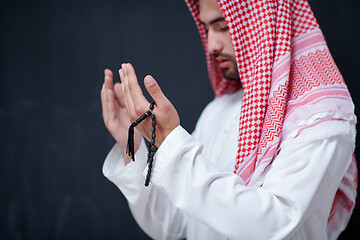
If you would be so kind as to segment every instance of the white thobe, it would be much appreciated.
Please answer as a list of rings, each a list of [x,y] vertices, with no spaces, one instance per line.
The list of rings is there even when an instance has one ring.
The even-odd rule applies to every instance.
[[[281,148],[270,169],[262,181],[262,186],[246,186],[240,177],[233,173],[237,147],[238,130],[242,96],[242,91],[233,94],[227,94],[213,100],[204,110],[192,135],[188,133],[180,126],[173,130],[160,146],[155,157],[150,186],[144,188],[145,174],[147,170],[146,161],[147,149],[143,140],[135,156],[135,162],[124,165],[120,147],[116,144],[106,158],[103,168],[104,175],[118,187],[127,199],[132,213],[137,222],[148,235],[155,239],[179,239],[183,238],[200,240],[239,239],[328,239],[326,229],[329,214],[336,191],[351,161],[354,145],[355,128],[348,121],[335,121],[325,122],[303,131],[299,136]],[[315,140],[305,145],[301,143],[325,131],[332,131],[334,136]]]

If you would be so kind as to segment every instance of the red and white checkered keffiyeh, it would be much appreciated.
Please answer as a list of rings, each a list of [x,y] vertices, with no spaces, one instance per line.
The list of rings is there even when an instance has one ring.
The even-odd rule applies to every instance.
[[[234,172],[242,178],[247,185],[260,185],[267,168],[273,161],[282,144],[296,137],[303,129],[312,127],[318,123],[330,120],[342,120],[356,122],[352,100],[347,88],[339,71],[334,62],[326,44],[322,33],[307,1],[303,0],[273,0],[269,1],[247,0],[218,0],[229,28],[236,56],[237,64],[241,82],[225,80],[215,61],[214,56],[207,51],[207,37],[206,32],[199,20],[199,9],[197,0],[185,0],[194,18],[200,33],[205,50],[211,84],[216,97],[226,93],[232,93],[243,87],[244,93],[240,119],[237,159]],[[355,158],[342,182],[334,200],[333,206],[329,219],[329,233],[338,235],[348,222],[355,200],[357,181],[357,172]]]

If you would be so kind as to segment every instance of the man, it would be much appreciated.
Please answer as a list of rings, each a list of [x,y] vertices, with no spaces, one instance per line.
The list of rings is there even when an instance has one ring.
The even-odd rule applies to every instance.
[[[134,135],[135,162],[125,154],[128,126],[149,109],[149,104],[142,94],[133,67],[129,64],[123,64],[119,72],[122,83],[113,84],[111,70],[105,70],[105,80],[101,93],[105,125],[117,142],[105,161],[103,169],[104,175],[117,185],[127,199],[134,218],[148,235],[157,239],[335,239],[346,226],[354,205],[357,181],[356,165],[353,158],[356,119],[350,95],[331,57],[319,28],[306,0],[288,1],[245,1],[187,0],[187,4],[198,26],[206,51],[211,83],[216,97],[204,110],[192,135],[188,134],[180,125],[176,110],[160,89],[154,78],[148,76],[144,78],[145,87],[157,104],[151,112],[156,116],[156,143],[157,149],[149,187],[144,187],[145,174],[148,170],[146,161],[147,149],[141,135],[151,141],[151,119],[146,119],[136,127]]]

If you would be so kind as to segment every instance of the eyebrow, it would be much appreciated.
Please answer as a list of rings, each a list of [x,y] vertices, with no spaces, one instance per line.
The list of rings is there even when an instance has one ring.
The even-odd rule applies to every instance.
[[[223,17],[219,17],[209,22],[209,25],[213,24],[217,22],[225,21],[225,18]],[[200,20],[200,22],[202,25],[206,25],[206,23],[205,23]]]

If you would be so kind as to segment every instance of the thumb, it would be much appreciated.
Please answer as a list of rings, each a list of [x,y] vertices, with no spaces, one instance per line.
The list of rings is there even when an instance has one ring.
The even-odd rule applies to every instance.
[[[161,90],[160,87],[155,80],[151,75],[147,75],[144,80],[144,84],[147,90],[151,96],[158,106],[164,105],[169,102]]]

